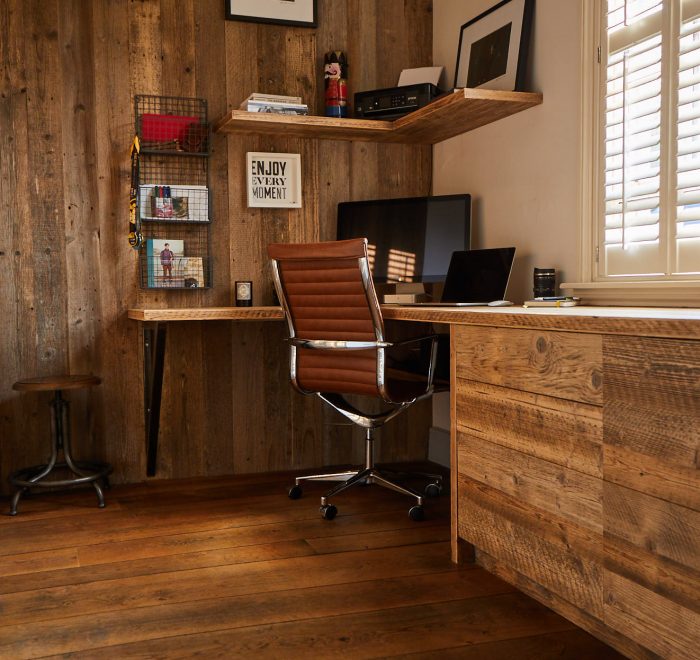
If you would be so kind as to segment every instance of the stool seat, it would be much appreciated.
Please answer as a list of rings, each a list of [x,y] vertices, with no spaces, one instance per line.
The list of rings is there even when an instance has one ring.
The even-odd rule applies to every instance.
[[[101,381],[99,377],[91,375],[58,375],[50,376],[21,379],[13,384],[13,389],[19,391],[47,391],[77,389],[91,387],[95,385],[99,385]]]
[[[51,436],[51,454],[47,463],[20,469],[10,474],[9,481],[16,489],[11,499],[9,516],[16,515],[19,501],[23,494],[35,488],[57,488],[78,486],[88,484],[94,487],[100,509],[105,506],[103,488],[109,488],[108,476],[112,471],[112,465],[103,462],[75,460],[72,455],[70,432],[69,403],[62,395],[63,390],[80,389],[100,384],[100,378],[92,375],[58,375],[23,379],[13,384],[13,389],[20,391],[54,391],[53,399],[50,403],[52,413]],[[57,470],[67,471],[74,475],[63,478],[46,478]],[[62,454],[64,460],[59,462],[58,457]]]

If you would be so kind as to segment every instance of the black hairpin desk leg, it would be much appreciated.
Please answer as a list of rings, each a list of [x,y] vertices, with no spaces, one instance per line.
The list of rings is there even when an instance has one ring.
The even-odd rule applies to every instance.
[[[144,357],[144,401],[147,456],[147,476],[154,476],[156,472],[158,441],[163,378],[166,337],[166,324],[150,323],[145,323],[143,327]]]

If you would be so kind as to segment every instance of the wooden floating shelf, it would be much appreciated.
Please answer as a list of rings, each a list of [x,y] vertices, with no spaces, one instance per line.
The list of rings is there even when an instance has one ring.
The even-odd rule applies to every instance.
[[[387,137],[392,131],[392,123],[378,120],[338,119],[319,116],[303,116],[257,113],[234,109],[215,125],[215,131],[230,134],[255,134],[305,138],[345,140],[380,141],[388,141]]]
[[[401,138],[393,141],[401,142],[433,144],[475,129],[541,104],[543,99],[542,94],[534,93],[469,89],[465,88],[440,98],[428,105],[393,122],[397,136]]]
[[[542,103],[542,95],[538,93],[516,92],[470,89],[465,88],[439,98],[428,105],[394,121],[358,119],[342,119],[317,116],[304,116],[256,113],[234,110],[215,123],[215,130],[222,133],[276,135],[305,138],[416,144],[433,144],[501,119]]]

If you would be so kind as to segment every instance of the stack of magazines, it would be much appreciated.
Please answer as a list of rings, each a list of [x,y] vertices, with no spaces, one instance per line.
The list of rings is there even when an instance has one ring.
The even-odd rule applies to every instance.
[[[295,96],[272,95],[256,93],[252,93],[240,106],[240,109],[251,112],[284,114],[299,115],[308,115],[308,105],[303,103],[301,97]]]
[[[580,305],[580,298],[573,296],[550,296],[548,297],[537,297],[530,300],[526,300],[524,303],[524,307],[570,307]]]

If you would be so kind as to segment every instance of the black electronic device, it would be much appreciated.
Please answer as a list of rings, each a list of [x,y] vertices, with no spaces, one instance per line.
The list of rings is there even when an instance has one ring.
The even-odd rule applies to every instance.
[[[511,306],[510,301],[504,300],[512,268],[516,247],[501,248],[481,249],[454,252],[450,261],[442,295],[440,301],[409,303],[404,304],[457,307],[466,306]]]
[[[364,237],[368,238],[368,251],[374,283],[420,282],[425,283],[444,282],[453,252],[469,249],[471,228],[471,196],[467,194],[344,202],[338,205],[337,239]]]
[[[388,120],[398,118],[416,110],[426,105],[443,93],[438,87],[429,83],[420,83],[384,89],[358,92],[354,96],[354,106],[355,116],[359,118]]]

